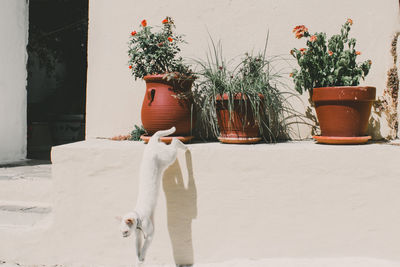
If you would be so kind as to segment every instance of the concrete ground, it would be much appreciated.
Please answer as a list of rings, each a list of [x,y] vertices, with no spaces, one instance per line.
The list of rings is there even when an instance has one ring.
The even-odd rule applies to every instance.
[[[356,258],[332,259],[272,259],[254,260],[248,259],[234,260],[218,263],[214,263],[194,264],[193,267],[345,267],[349,266],[372,267],[399,267],[400,263],[376,259]],[[0,267],[89,267],[87,266],[77,266],[79,265],[72,266],[54,265],[50,266],[38,265],[23,265],[16,263],[11,263],[0,260]],[[176,266],[171,264],[167,265],[151,265],[143,264],[142,267],[174,267]],[[92,267],[107,267],[105,266],[89,266]],[[117,267],[115,266],[106,266],[109,267]],[[180,267],[186,267],[185,265]]]

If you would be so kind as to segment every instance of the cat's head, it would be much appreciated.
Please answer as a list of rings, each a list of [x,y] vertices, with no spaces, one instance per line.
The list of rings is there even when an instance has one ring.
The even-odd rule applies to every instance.
[[[123,237],[127,237],[131,235],[132,229],[136,229],[137,223],[137,216],[136,214],[131,212],[126,214],[121,218],[119,219],[121,220],[120,225],[120,229]]]

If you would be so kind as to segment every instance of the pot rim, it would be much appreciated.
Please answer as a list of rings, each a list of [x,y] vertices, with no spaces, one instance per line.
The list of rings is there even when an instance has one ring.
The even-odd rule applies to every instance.
[[[358,89],[362,89],[366,88],[368,90],[372,89],[376,89],[376,87],[374,86],[327,86],[325,87],[316,87],[312,89],[315,90],[324,90],[328,89],[328,90],[332,88],[339,89],[339,88],[346,89],[352,89],[356,90]]]
[[[370,86],[332,86],[330,87],[318,87],[313,89],[312,97],[312,101],[316,102],[321,101],[374,101],[376,97],[376,87]]]
[[[164,77],[168,74],[174,74],[176,75],[171,78],[174,80],[181,80],[190,81],[194,81],[196,78],[192,76],[187,76],[177,73],[164,73],[162,74],[149,74],[143,77],[143,80],[146,81],[159,81],[157,80],[167,81]]]
[[[247,100],[247,96],[246,94],[238,93],[234,95],[234,100]],[[225,100],[229,100],[229,97],[227,93],[222,94],[224,95],[218,94],[216,96],[216,100],[219,101]],[[260,99],[264,99],[264,95],[259,93],[258,96],[259,94]]]

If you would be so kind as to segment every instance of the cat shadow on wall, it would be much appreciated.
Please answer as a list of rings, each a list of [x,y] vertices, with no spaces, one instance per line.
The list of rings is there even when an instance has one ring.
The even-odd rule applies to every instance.
[[[191,153],[188,149],[185,153],[188,180],[185,187],[184,177],[182,173],[182,169],[179,163],[178,159],[165,171],[163,179],[163,187],[166,199],[167,211],[167,225],[172,246],[174,259],[177,266],[192,266],[194,262],[194,257],[192,237],[192,220],[197,217],[197,193],[196,186],[193,174],[193,170]]]

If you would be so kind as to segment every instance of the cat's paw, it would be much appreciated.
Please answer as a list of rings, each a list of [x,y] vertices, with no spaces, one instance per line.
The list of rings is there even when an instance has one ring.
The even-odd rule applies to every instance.
[[[136,260],[136,266],[139,267],[143,266],[144,262],[144,259],[139,259],[141,258],[137,259]]]

